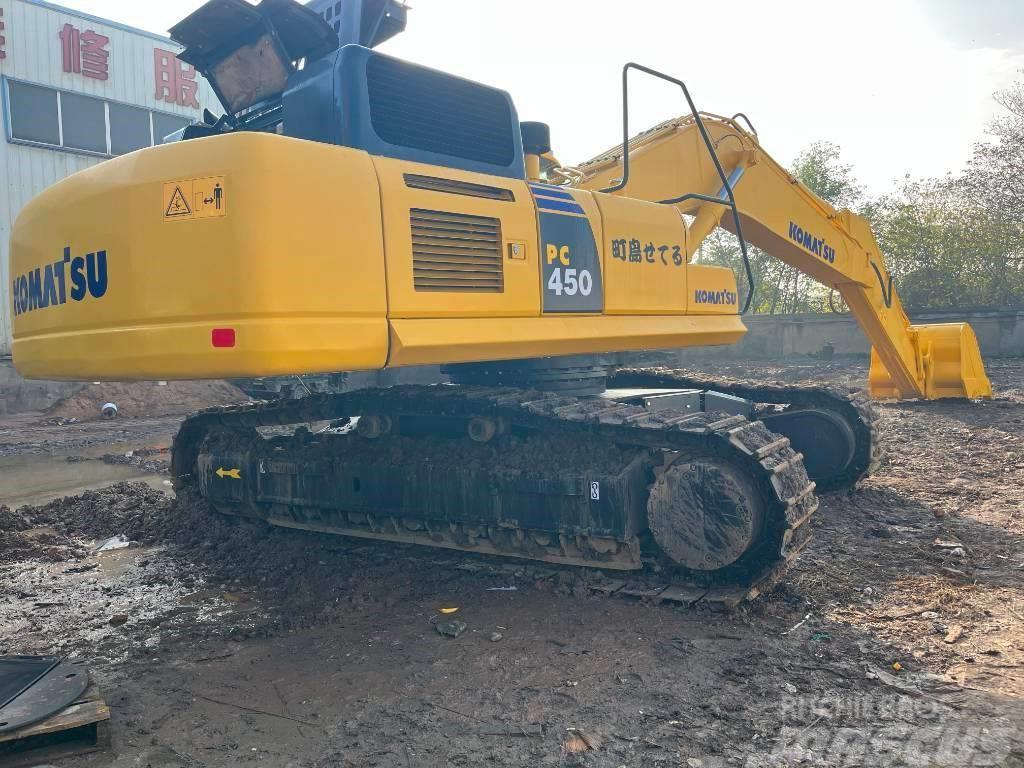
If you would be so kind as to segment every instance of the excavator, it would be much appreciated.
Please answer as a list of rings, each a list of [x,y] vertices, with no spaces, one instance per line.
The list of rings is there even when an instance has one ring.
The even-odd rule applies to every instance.
[[[807,543],[818,491],[850,489],[878,465],[877,419],[868,392],[708,378],[663,367],[630,367],[625,353],[733,344],[747,332],[741,318],[756,291],[746,251],[748,241],[839,293],[873,345],[869,381],[873,398],[983,398],[992,396],[976,339],[968,324],[912,325],[904,311],[878,244],[864,218],[822,201],[765,152],[749,119],[700,113],[683,81],[632,62],[622,69],[623,142],[605,154],[571,168],[557,161],[546,124],[519,121],[513,99],[502,90],[382,54],[375,47],[405,29],[408,8],[397,0],[261,0],[212,0],[170,30],[184,61],[205,75],[223,106],[161,145],[112,159],[61,181],[29,203],[13,227],[11,254],[15,366],[28,378],[99,380],[193,379],[318,374],[440,364],[451,381],[434,385],[401,385],[204,410],[186,419],[174,441],[171,466],[176,490],[219,512],[291,528],[640,574],[659,573],[673,590],[734,604],[770,590]],[[686,115],[631,136],[629,84],[644,75],[679,89]],[[701,243],[719,226],[738,237],[746,264],[742,293],[733,270],[695,261]]]

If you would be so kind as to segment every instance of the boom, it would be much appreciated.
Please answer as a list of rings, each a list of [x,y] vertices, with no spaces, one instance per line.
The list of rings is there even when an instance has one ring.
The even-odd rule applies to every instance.
[[[718,225],[735,232],[736,227],[728,205],[729,186],[734,196],[744,239],[841,294],[873,346],[870,380],[872,394],[877,397],[924,398],[991,396],[991,387],[984,370],[974,333],[968,324],[912,325],[905,312],[868,221],[847,209],[838,211],[807,188],[762,149],[755,134],[733,119],[702,113],[662,123],[630,141],[626,174],[621,147],[583,164],[578,187],[653,201],[673,202],[688,217],[686,253],[690,261],[703,241]],[[703,125],[730,184],[725,185],[700,133]]]

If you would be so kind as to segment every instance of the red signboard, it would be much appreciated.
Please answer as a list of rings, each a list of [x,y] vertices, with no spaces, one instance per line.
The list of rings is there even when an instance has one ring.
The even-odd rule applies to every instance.
[[[0,6],[0,60],[5,59],[7,54],[5,49],[6,39],[4,34],[5,26],[3,19],[4,9]]]
[[[75,73],[99,80],[106,81],[109,77],[109,51],[105,50],[111,39],[99,34],[92,30],[82,31],[70,24],[65,24],[59,35],[61,42],[63,71],[67,73]]]
[[[154,66],[156,86],[155,97],[168,103],[199,109],[197,74],[195,68],[180,61],[173,52],[168,51],[157,48],[154,52]]]

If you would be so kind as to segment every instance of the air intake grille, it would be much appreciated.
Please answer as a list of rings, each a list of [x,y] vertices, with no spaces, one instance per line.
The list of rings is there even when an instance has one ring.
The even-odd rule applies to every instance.
[[[508,166],[515,158],[515,137],[518,127],[513,122],[510,102],[500,91],[459,78],[375,54],[368,59],[366,72],[371,119],[374,130],[381,139],[393,145],[428,151],[498,166]]]
[[[413,251],[414,285],[416,291],[489,292],[503,292],[503,257],[500,219],[496,218],[419,209],[412,209],[410,213]]]

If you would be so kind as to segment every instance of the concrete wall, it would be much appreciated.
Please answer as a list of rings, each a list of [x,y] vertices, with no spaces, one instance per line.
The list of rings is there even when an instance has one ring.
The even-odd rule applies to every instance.
[[[14,368],[9,359],[0,361],[0,415],[31,411],[44,410],[61,398],[71,394],[84,385],[80,383],[68,382],[31,381],[23,379]]]
[[[779,358],[815,354],[829,341],[838,355],[869,355],[870,344],[854,318],[849,315],[833,315],[806,314],[802,315],[753,315],[743,319],[750,330],[745,338],[737,345],[686,350],[687,359],[699,359],[704,356],[757,359]],[[914,313],[911,317],[913,322],[925,324],[969,321],[977,336],[983,357],[1024,357],[1024,307],[993,310],[988,309]]]

